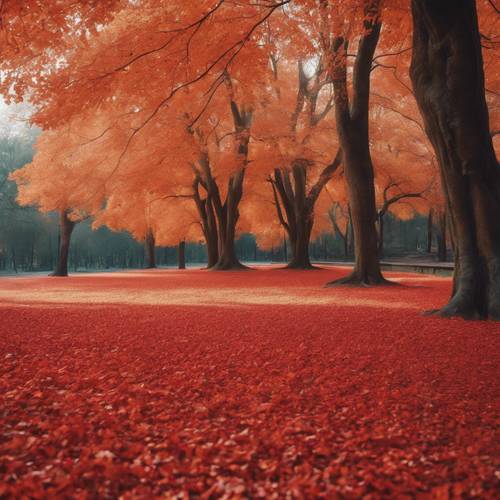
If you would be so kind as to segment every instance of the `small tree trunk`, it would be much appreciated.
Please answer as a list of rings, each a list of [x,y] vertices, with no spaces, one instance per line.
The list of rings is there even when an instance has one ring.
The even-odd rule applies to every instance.
[[[185,241],[181,240],[178,245],[178,268],[181,269],[185,269],[186,267],[185,252]]]
[[[351,209],[349,205],[348,210],[349,216],[348,227],[347,232],[348,230],[348,241],[347,245],[348,249],[346,256],[353,256],[354,254],[354,234]]]
[[[208,261],[207,268],[211,268],[217,264],[219,257],[219,253],[217,233],[217,225],[213,209],[212,203],[207,200],[207,212],[206,227],[205,236],[207,249],[207,253]]]
[[[286,236],[283,236],[283,250],[284,262],[288,262],[288,256],[287,245],[287,241]]]
[[[59,221],[60,236],[59,237],[59,253],[56,267],[51,276],[62,277],[68,276],[68,261],[71,238],[72,233],[75,226],[75,222],[69,219],[67,211],[61,211]]]
[[[16,259],[15,250],[13,246],[12,249],[12,253],[11,251],[12,257],[12,263],[13,269],[16,274],[18,273]]]
[[[30,256],[30,259],[29,270],[32,271],[34,270],[34,258],[35,250],[34,252],[35,247],[35,243],[34,240],[32,240]]]
[[[465,318],[486,318],[500,320],[500,232],[498,222],[500,211],[500,171],[493,147],[484,90],[484,73],[475,0],[413,0],[412,7],[414,37],[411,70],[411,77],[417,102],[424,121],[426,132],[435,150],[439,164],[448,208],[455,259],[455,269],[452,295],[449,303],[437,313],[443,316],[459,316]]]
[[[380,213],[379,216],[379,225],[378,246],[378,254],[380,259],[383,258],[384,254],[384,213]]]
[[[446,215],[444,212],[439,215],[439,230],[437,234],[438,252],[438,260],[444,262],[447,260],[447,232]]]
[[[431,253],[432,249],[433,229],[433,210],[432,207],[429,211],[428,215],[427,224],[427,253]]]
[[[155,243],[155,238],[152,230],[148,229],[145,240],[145,268],[149,269],[156,268]]]

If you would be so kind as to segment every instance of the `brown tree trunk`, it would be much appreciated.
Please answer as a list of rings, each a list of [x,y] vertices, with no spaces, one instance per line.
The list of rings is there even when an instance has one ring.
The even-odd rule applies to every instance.
[[[290,240],[291,258],[286,268],[295,269],[313,269],[309,254],[309,244],[313,221],[313,209],[315,200],[309,200],[306,194],[306,170],[304,166],[296,165],[292,168],[293,174],[293,187],[290,178],[290,171],[286,169],[276,169],[272,183],[275,202],[279,220],[285,229]]]
[[[291,269],[301,269],[305,270],[314,268],[310,261],[309,250],[310,238],[312,226],[312,222],[311,217],[304,213],[298,220],[296,218],[296,231],[293,238],[291,238],[292,257],[287,267]]]
[[[236,227],[239,217],[239,212],[238,208],[243,192],[243,183],[246,171],[242,169],[231,177],[228,183],[228,190],[226,200],[223,207],[218,213],[219,241],[218,247],[219,253],[219,258],[217,262],[211,269],[214,270],[228,270],[249,269],[239,261],[236,254],[235,243]]]
[[[385,213],[380,212],[378,216],[379,229],[378,240],[378,254],[380,259],[383,258],[384,254],[384,219]]]
[[[185,269],[186,267],[185,254],[185,240],[180,240],[178,246],[178,269]]]
[[[455,257],[453,292],[449,303],[436,313],[445,316],[458,316],[466,318],[486,318],[500,320],[500,233],[498,222],[500,211],[500,169],[495,155],[489,130],[488,112],[484,92],[484,74],[475,0],[412,0],[412,9],[414,33],[411,75],[415,96],[423,118],[427,134],[434,147],[439,164],[449,213]]]
[[[246,110],[231,99],[230,106],[235,131],[239,138],[237,149],[237,155],[244,160],[241,168],[229,178],[226,199],[223,206],[220,199],[220,194],[216,188],[214,179],[211,179],[214,198],[216,215],[218,224],[219,258],[217,262],[211,269],[216,270],[237,270],[250,269],[240,262],[236,254],[235,244],[236,228],[239,217],[239,206],[243,193],[243,186],[248,159],[248,152],[250,136],[250,128],[252,120],[252,111]],[[232,94],[232,84],[229,78],[228,83]]]
[[[309,250],[310,239],[313,223],[313,214],[314,204],[309,201],[306,191],[307,176],[306,167],[297,163],[292,169],[294,184],[293,197],[292,201],[293,205],[293,210],[294,224],[295,229],[292,244],[292,258],[287,267],[293,269],[314,269],[310,261]]]
[[[199,190],[199,184],[202,182],[198,175],[193,184],[193,198],[197,207],[206,244],[208,262],[206,267],[209,269],[216,265],[219,258],[218,235],[217,223],[216,220],[211,196],[208,192],[208,187],[206,187],[207,193],[207,197],[204,199],[201,198]],[[208,158],[204,157],[201,161],[205,161],[208,165]]]
[[[217,264],[219,257],[218,244],[217,229],[217,225],[213,208],[213,206],[210,199],[207,199],[207,210],[207,216],[206,231],[205,235],[207,251],[207,257],[208,259],[207,268],[211,268]]]
[[[59,228],[60,232],[59,245],[59,253],[56,267],[51,276],[62,277],[68,276],[68,260],[71,237],[75,224],[75,222],[69,219],[67,211],[61,211],[59,219]]]
[[[352,215],[351,210],[349,205],[348,208],[349,218],[347,232],[346,236],[348,237],[348,250],[346,256],[353,256],[354,254],[354,232],[353,228]]]
[[[156,268],[155,247],[155,238],[153,233],[151,229],[149,229],[146,234],[145,240],[144,244],[146,257],[145,268],[148,269]]]
[[[427,224],[427,253],[431,253],[432,249],[433,229],[433,210],[432,207],[429,211],[428,215]]]
[[[287,268],[300,269],[316,269],[310,262],[309,247],[311,233],[314,222],[314,208],[318,198],[327,183],[341,164],[343,152],[339,149],[331,163],[325,167],[312,187],[307,192],[307,171],[308,165],[300,161],[296,162],[291,169],[293,182],[290,178],[290,169],[275,169],[274,177],[270,179],[273,190],[274,199],[277,211],[278,219],[288,234],[291,245],[292,256]]]
[[[447,260],[447,234],[446,213],[444,212],[439,215],[439,230],[437,234],[438,254],[438,260],[444,262]]]
[[[330,286],[346,284],[351,285],[376,285],[388,283],[383,277],[380,269],[377,230],[376,226],[377,214],[375,199],[374,178],[373,167],[370,152],[368,123],[370,79],[373,57],[380,36],[381,24],[377,18],[365,26],[366,31],[359,43],[353,74],[353,97],[350,105],[347,84],[347,71],[345,61],[347,54],[347,41],[342,38],[336,39],[332,48],[334,56],[332,80],[334,85],[336,124],[343,156],[344,170],[347,186],[354,238],[354,250],[355,264],[352,273],[346,277],[327,284]]]

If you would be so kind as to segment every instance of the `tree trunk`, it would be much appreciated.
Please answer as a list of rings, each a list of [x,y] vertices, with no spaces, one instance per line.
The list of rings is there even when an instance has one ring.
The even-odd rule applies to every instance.
[[[219,257],[218,243],[217,232],[217,225],[213,208],[211,201],[208,198],[207,203],[207,216],[206,231],[205,235],[207,251],[207,257],[208,259],[207,268],[211,268],[217,264]]]
[[[71,238],[72,233],[75,225],[75,222],[69,219],[67,211],[61,211],[59,221],[60,236],[59,239],[59,253],[56,267],[51,276],[62,277],[68,276],[68,260]]]
[[[427,253],[431,253],[432,249],[433,229],[433,210],[432,207],[429,211],[428,215],[427,226]]]
[[[305,166],[298,162],[292,167],[293,181],[293,187],[289,169],[276,169],[272,181],[273,192],[279,220],[286,231],[290,240],[291,258],[286,268],[307,270],[314,269],[310,261],[309,250],[310,237],[314,220],[314,206],[321,189],[318,187],[318,193],[306,194],[307,182],[307,171]],[[339,158],[335,164],[340,163]]]
[[[444,263],[447,259],[447,232],[446,217],[446,213],[444,212],[439,215],[439,230],[437,234],[438,252],[438,260]]]
[[[15,250],[13,246],[12,248],[12,263],[13,269],[16,274],[18,273],[16,259]]]
[[[373,170],[369,149],[368,134],[363,137],[356,137],[358,125],[354,125],[354,129],[350,130],[351,136],[342,147],[344,154],[344,169],[347,181],[353,229],[354,243],[354,256],[355,264],[351,275],[333,284],[372,285],[377,285],[386,283],[380,271],[378,241],[376,226],[377,215],[376,211]]]
[[[145,268],[148,269],[156,268],[155,247],[155,238],[153,233],[151,229],[148,229],[145,240],[145,251],[146,257]]]
[[[290,235],[292,255],[289,263],[287,267],[291,269],[299,269],[306,270],[314,268],[310,261],[309,249],[312,226],[312,215],[309,215],[306,210],[304,212],[296,214],[295,223],[295,230],[294,234]]]
[[[207,268],[211,268],[216,265],[219,258],[218,233],[217,224],[212,199],[212,195],[208,191],[208,186],[206,186],[207,195],[205,199],[202,199],[199,189],[199,185],[201,184],[201,178],[197,175],[193,183],[193,196],[199,215],[206,244],[208,262],[207,264]],[[204,162],[208,171],[209,168],[208,155],[204,155],[200,160],[200,162]]]
[[[344,257],[347,259],[349,255],[349,232],[350,234],[349,228],[349,224],[347,224],[346,227],[346,234],[342,237],[343,241],[344,253]]]
[[[34,240],[32,240],[31,247],[30,257],[29,270],[32,271],[34,270],[34,260],[35,248],[35,244]]]
[[[379,225],[378,246],[378,254],[380,259],[383,258],[384,254],[384,213],[379,213],[378,220],[379,218]]]
[[[354,252],[355,264],[352,273],[346,277],[328,284],[329,286],[340,285],[376,285],[389,283],[383,278],[380,268],[378,250],[377,223],[373,167],[370,153],[368,123],[370,84],[370,79],[373,57],[380,36],[381,24],[377,18],[365,26],[367,33],[360,39],[353,74],[353,95],[351,105],[348,97],[346,60],[347,54],[347,41],[342,38],[336,39],[332,49],[335,59],[332,66],[332,79],[334,83],[335,115],[340,144],[343,154],[343,161],[354,235]]]
[[[245,175],[245,170],[241,169],[232,176],[228,183],[228,190],[225,204],[219,212],[218,216],[219,254],[218,262],[210,269],[215,270],[236,270],[249,269],[239,261],[236,254],[235,243],[236,227],[239,217],[239,212],[238,207],[241,200],[243,189],[243,183]]]
[[[500,169],[495,155],[489,130],[489,123],[484,91],[484,74],[475,0],[412,0],[412,9],[414,33],[411,75],[415,96],[424,121],[426,132],[436,152],[449,213],[452,238],[454,244],[455,266],[453,289],[450,302],[437,313],[443,316],[458,316],[466,318],[486,318],[500,320],[500,231],[498,225],[500,210]]]
[[[178,268],[181,269],[185,269],[186,267],[185,254],[185,241],[181,240],[178,245]]]
[[[230,107],[234,125],[234,131],[239,137],[236,154],[243,159],[241,167],[231,176],[228,182],[226,200],[222,205],[220,195],[214,179],[210,173],[209,186],[210,195],[214,197],[214,209],[218,224],[219,254],[218,262],[210,269],[217,270],[237,270],[250,269],[240,262],[236,254],[235,243],[236,228],[239,217],[239,206],[243,193],[243,186],[248,159],[248,152],[250,136],[250,130],[252,119],[252,111],[239,106],[231,97]],[[232,93],[232,84],[229,77],[227,82]]]
[[[348,208],[349,217],[347,233],[348,241],[348,245],[347,243],[348,249],[346,255],[347,256],[353,256],[354,254],[354,232],[353,228],[352,215],[351,210],[349,205]]]

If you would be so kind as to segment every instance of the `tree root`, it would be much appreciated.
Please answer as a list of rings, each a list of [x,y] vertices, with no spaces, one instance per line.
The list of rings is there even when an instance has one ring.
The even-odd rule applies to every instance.
[[[327,283],[325,286],[329,288],[334,287],[343,286],[362,287],[385,286],[399,286],[399,283],[393,282],[387,280],[381,275],[376,277],[366,276],[362,277],[357,273],[354,272],[347,276]]]

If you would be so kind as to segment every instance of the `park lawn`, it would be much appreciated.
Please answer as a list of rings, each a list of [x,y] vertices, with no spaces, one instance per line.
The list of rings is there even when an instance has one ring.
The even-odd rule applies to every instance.
[[[496,497],[500,488],[499,411],[500,324],[422,317],[421,312],[447,303],[451,279],[403,273],[386,273],[402,286],[374,288],[324,288],[323,284],[346,273],[345,267],[305,272],[265,268],[250,272],[224,272],[161,270],[78,275],[70,278],[26,277],[0,279],[0,497],[149,498],[187,494],[204,498],[273,497],[305,498],[322,497],[372,498],[421,494],[419,498]]]

